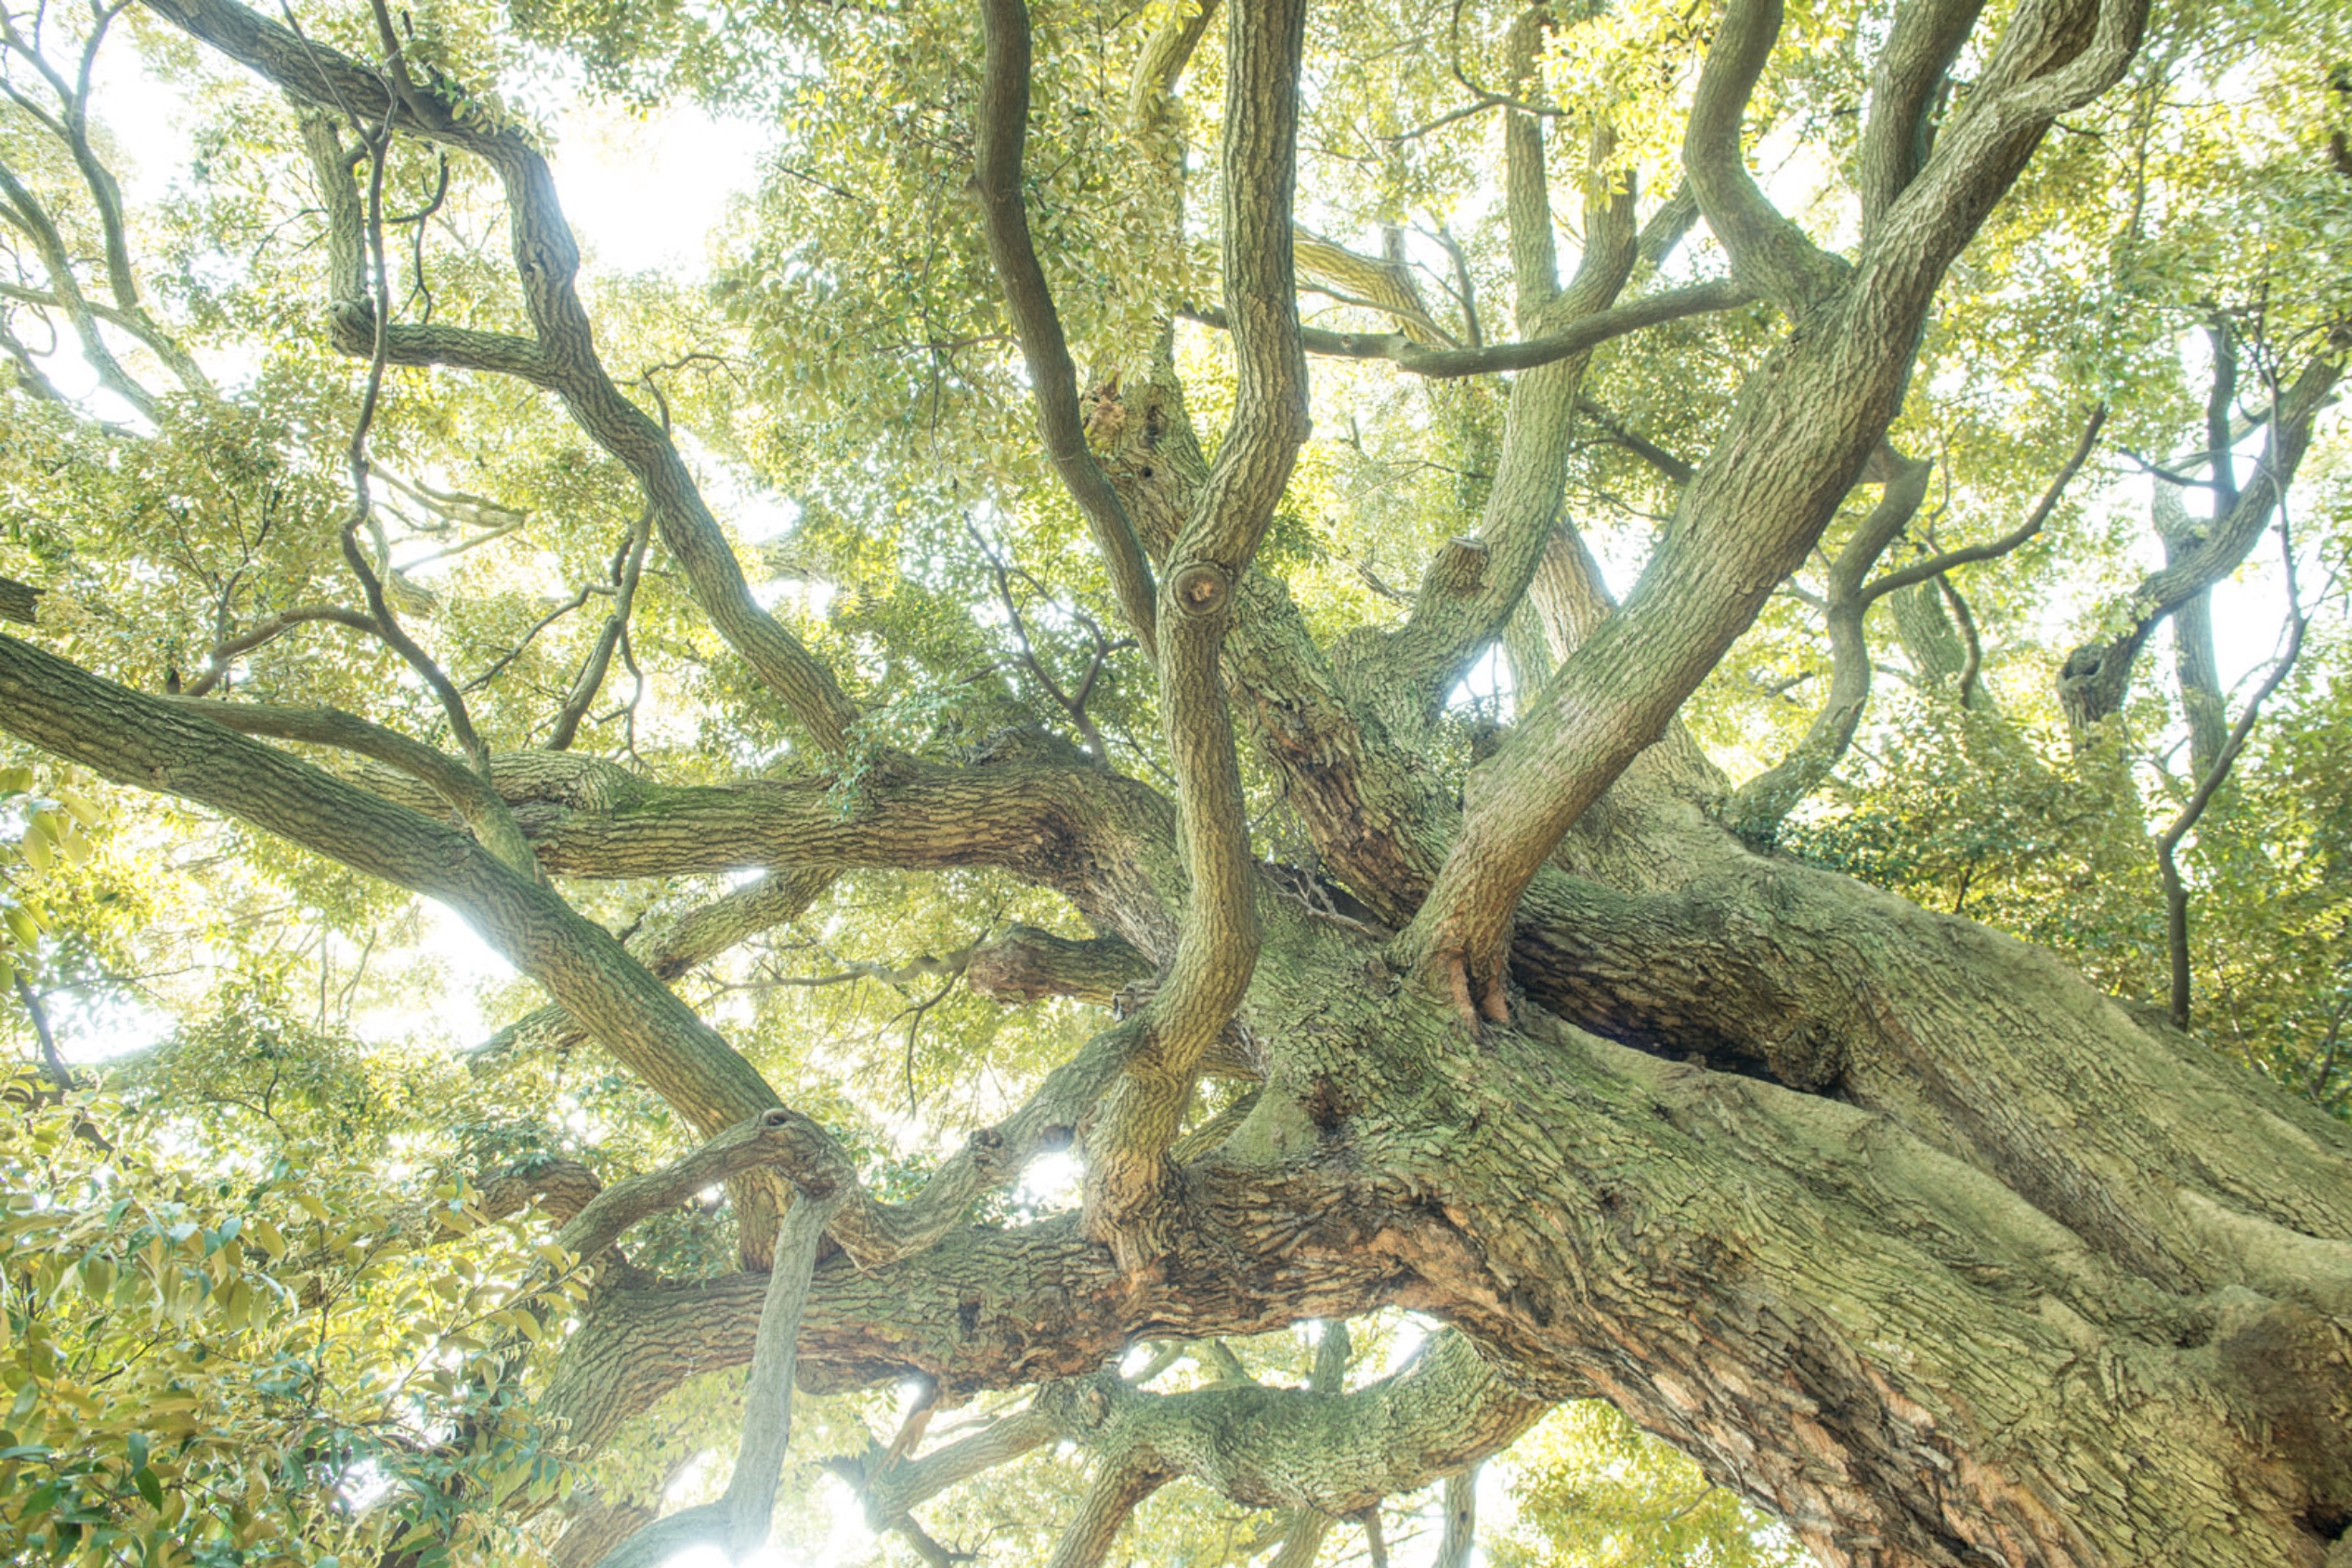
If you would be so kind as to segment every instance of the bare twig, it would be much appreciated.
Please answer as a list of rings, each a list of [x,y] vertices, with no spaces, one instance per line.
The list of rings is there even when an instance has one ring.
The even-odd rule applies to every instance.
[[[2280,529],[2289,608],[2286,647],[2265,679],[2252,695],[2212,766],[2157,841],[2159,868],[2166,899],[2170,1018],[2175,1027],[2186,1030],[2190,1024],[2191,970],[2189,945],[2189,895],[2176,856],[2180,843],[2201,817],[2230,771],[2254,729],[2264,703],[2286,678],[2299,657],[2309,618],[2299,597],[2292,534],[2282,509]]]

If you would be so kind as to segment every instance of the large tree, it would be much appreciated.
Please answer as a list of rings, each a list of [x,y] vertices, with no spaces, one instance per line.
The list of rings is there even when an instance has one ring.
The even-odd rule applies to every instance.
[[[282,1132],[281,1083],[329,1075],[334,925],[346,1016],[396,892],[438,900],[541,990],[469,1063],[510,1120],[423,1206],[261,1243],[285,1305],[319,1339],[272,1399],[319,1402],[337,1313],[399,1317],[396,1257],[458,1257],[506,1303],[446,1330],[397,1500],[428,1523],[485,1504],[576,1562],[654,1563],[697,1541],[745,1555],[769,1534],[795,1391],[915,1388],[899,1439],[843,1466],[875,1522],[945,1561],[914,1509],[1034,1449],[1074,1444],[1091,1480],[1049,1552],[1055,1568],[1100,1562],[1143,1500],[1181,1478],[1279,1519],[1255,1546],[1305,1564],[1331,1528],[1502,1450],[1558,1401],[1602,1398],[1835,1564],[2322,1564],[2352,1518],[2352,1136],[2333,1118],[2343,924],[2310,813],[2246,805],[2255,712],[2320,626],[2286,504],[2347,349],[2342,11],[2088,0],[1780,6],[1082,5],[249,8],[238,0],[146,0],[143,12],[10,10],[0,170],[13,556],[0,729],[62,764],[218,815],[159,817],[27,776],[26,877],[86,835],[44,804],[235,840],[234,865],[174,872],[242,921],[320,927],[315,951],[234,939],[242,1000],[185,1022],[173,1093],[236,1099]],[[552,50],[592,89],[648,104],[700,98],[778,127],[712,286],[587,275],[530,105]],[[695,1376],[749,1366],[722,1495],[655,1519],[661,1486],[550,1486],[472,1462],[527,1427],[578,1466]],[[113,29],[202,108],[192,174],[126,194],[96,65]],[[1444,1326],[1388,1378],[1353,1379],[1338,1328],[1301,1388],[1257,1382],[1223,1341],[1403,1307]],[[2280,521],[2293,634],[2254,691],[2222,688],[2210,604]],[[244,1242],[224,1218],[85,1241],[78,1278],[108,1302],[187,1245],[233,1313]],[[1955,777],[2045,796],[2071,839],[1936,858]],[[157,945],[166,897],[103,936],[71,882],[17,929],[24,973]],[[2189,922],[2201,889],[2314,917],[2243,921],[2230,1048],[2189,1032],[2223,961]],[[2080,503],[2123,454],[2154,477],[2161,566]],[[76,1091],[38,987],[20,982],[73,1154],[126,1135]],[[320,1491],[316,1528],[349,1530],[372,1483],[316,1445],[275,1484]],[[2169,621],[2188,759],[2136,757],[2170,722],[2134,668]],[[1023,1172],[1066,1149],[1084,1170],[1072,1208],[1026,1206]],[[1984,916],[2072,943],[2068,958],[1889,891],[1971,898]],[[1035,1391],[975,1433],[927,1441],[933,1411]],[[199,1051],[225,1033],[268,1043],[261,1090]],[[2299,686],[2320,776],[2338,682]],[[2256,849],[2200,870],[2207,813]],[[401,1177],[388,1145],[340,1168],[346,1187]],[[142,1435],[119,1495],[162,1491]],[[2334,1019],[2307,1052],[2291,991]],[[2034,639],[2071,594],[2063,663]]]

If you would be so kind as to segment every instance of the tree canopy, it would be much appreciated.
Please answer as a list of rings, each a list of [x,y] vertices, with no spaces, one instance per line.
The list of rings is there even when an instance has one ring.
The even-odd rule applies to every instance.
[[[2352,341],[2352,7],[2328,0],[1616,0],[1613,3],[513,0],[0,0],[0,1561],[128,1564],[749,1561],[1096,1563],[2344,1565],[2352,1481],[2352,448],[2333,399]],[[612,266],[565,204],[686,123],[758,153],[711,233],[667,236],[676,266]]]

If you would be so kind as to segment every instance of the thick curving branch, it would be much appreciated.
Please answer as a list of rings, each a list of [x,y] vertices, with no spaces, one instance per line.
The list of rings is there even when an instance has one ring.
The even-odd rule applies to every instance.
[[[2260,539],[2305,456],[2318,413],[2332,399],[2352,335],[2342,333],[2310,359],[2293,383],[2281,392],[2271,418],[2264,453],[2235,503],[2195,546],[2181,551],[2161,569],[2144,576],[2113,614],[2123,629],[2106,639],[2076,647],[2060,669],[2059,689],[2069,720],[2079,737],[2120,709],[2129,686],[2133,666],[2150,634],[2163,620],[2236,569]]]
[[[374,636],[377,629],[372,619],[359,611],[333,606],[302,606],[267,617],[243,632],[223,640],[208,651],[206,667],[182,687],[180,694],[193,699],[208,695],[227,677],[240,656],[261,647],[296,626],[314,623],[333,623]]]
[[[1104,1376],[1043,1392],[1048,1405],[1065,1405],[1084,1444],[1102,1452],[1150,1457],[1152,1464],[1188,1475],[1243,1506],[1312,1510],[1341,1520],[1509,1446],[1551,1404],[1507,1386],[1464,1334],[1435,1334],[1405,1367],[1350,1392],[1226,1384],[1178,1394],[1151,1394]]]
[[[1960,109],[1947,119],[1920,169],[1866,233],[1856,265],[1855,307],[1905,320],[1925,308],[1947,268],[2027,163],[2058,116],[2091,101],[2119,80],[2136,52],[2149,10],[2147,0],[2026,0],[2008,17],[1988,61]]]
[[[1784,11],[1780,0],[1729,0],[1707,52],[1686,125],[1681,158],[1690,187],[1711,231],[1731,258],[1734,273],[1797,320],[1836,287],[1845,264],[1821,249],[1767,199],[1748,170],[1744,142],[1745,111],[1781,31]]]
[[[1092,766],[1067,750],[957,767],[897,758],[866,783],[846,812],[833,785],[822,780],[751,780],[723,786],[673,786],[643,779],[613,764],[570,753],[507,752],[495,759],[492,780],[515,809],[542,863],[552,874],[598,879],[725,874],[760,866],[825,871],[864,868],[929,870],[990,865],[1066,895],[1100,928],[1117,933],[1149,959],[1162,962],[1173,949],[1184,874],[1169,804],[1151,788]]]
[[[1033,927],[1018,924],[972,954],[965,970],[966,984],[977,994],[1003,1002],[1026,1002],[1060,995],[1104,1008],[1112,1006],[1127,987],[1151,979],[1155,969],[1145,957],[1117,936],[1073,941]]]
[[[1403,1369],[1352,1392],[1330,1386],[1300,1390],[1234,1381],[1163,1395],[1133,1387],[1111,1372],[1049,1386],[1038,1394],[1038,1407],[1110,1469],[1132,1466],[1169,1475],[1187,1475],[1241,1505],[1339,1518],[1356,1515],[1393,1495],[1415,1490],[1502,1449],[1532,1425],[1551,1402],[1512,1389],[1458,1331],[1436,1333]]]
[[[1863,128],[1857,176],[1865,229],[1875,223],[1916,176],[1933,144],[1934,118],[1949,87],[1949,69],[1976,26],[1984,0],[1909,0],[1897,9],[1887,42],[1872,72],[1869,115]]]
[[[1057,1440],[1070,1440],[1097,1457],[1098,1477],[1188,1477],[1242,1507],[1279,1510],[1292,1522],[1285,1540],[1306,1562],[1330,1524],[1464,1470],[1512,1443],[1549,1405],[1509,1387],[1458,1332],[1438,1332],[1400,1370],[1352,1392],[1342,1386],[1349,1342],[1343,1323],[1326,1325],[1309,1389],[1261,1386],[1237,1369],[1204,1388],[1163,1395],[1143,1389],[1148,1377],[1127,1378],[1109,1370],[1042,1385],[1028,1407],[919,1458],[902,1458],[877,1449],[853,1470],[870,1521],[880,1529],[903,1524],[928,1499]],[[1213,1341],[1193,1349],[1196,1357],[1222,1350]]]
[[[182,696],[164,699],[237,732],[333,748],[380,762],[427,785],[455,811],[487,849],[510,869],[528,877],[538,877],[537,860],[508,806],[483,775],[421,741],[333,708],[302,708],[203,700]]]
[[[555,1244],[581,1259],[593,1259],[619,1241],[634,1224],[750,1170],[771,1166],[784,1171],[804,1190],[838,1191],[845,1158],[815,1124],[779,1106],[725,1130],[670,1165],[617,1182],[601,1190],[563,1224]]]
[[[1092,1374],[1140,1337],[1187,1339],[1274,1331],[1304,1319],[1352,1315],[1389,1302],[1420,1303],[1413,1275],[1383,1239],[1395,1218],[1390,1195],[1305,1171],[1277,1177],[1225,1171],[1210,1164],[1175,1195],[1186,1222],[1171,1228],[1177,1250],[1142,1276],[1121,1270],[1108,1248],[1086,1239],[1078,1216],[1061,1216],[1015,1229],[957,1227],[920,1254],[864,1270],[844,1255],[818,1268],[804,1337],[804,1384],[813,1392],[842,1392],[921,1375],[958,1390],[1000,1389]],[[573,1440],[591,1449],[694,1373],[746,1364],[764,1276],[745,1273],[696,1283],[620,1286],[601,1292],[565,1347],[546,1400],[550,1414],[569,1420]]]
[[[1049,457],[1086,519],[1128,624],[1147,652],[1156,648],[1156,608],[1150,569],[1124,506],[1086,442],[1075,371],[1051,291],[1031,236],[1023,188],[1023,160],[1030,98],[1031,38],[1026,0],[984,0],[981,9],[985,52],[982,91],[975,129],[975,181],[987,246],[1032,381],[1040,437]]]
[[[1107,1096],[1091,1141],[1086,1200],[1091,1222],[1134,1265],[1166,1245],[1149,1218],[1169,1168],[1168,1161],[1201,1058],[1222,1033],[1248,991],[1259,950],[1257,880],[1220,659],[1240,581],[1268,528],[1308,431],[1307,382],[1297,309],[1291,228],[1305,0],[1236,0],[1228,7],[1226,113],[1223,140],[1223,283],[1237,374],[1235,413],[1214,464],[1172,546],[1159,593],[1158,629],[1163,706],[1189,890],[1174,954],[1138,1029],[1128,1070]]]
[[[1517,322],[1522,335],[1530,334],[1559,292],[1558,258],[1542,123],[1538,116],[1514,105],[1505,115],[1505,218]],[[1515,20],[1505,43],[1515,91],[1525,91],[1535,80],[1537,64],[1552,19],[1547,7],[1531,7]]]
[[[1885,470],[1881,498],[1861,522],[1832,562],[1828,575],[1825,615],[1833,664],[1829,692],[1804,737],[1784,759],[1742,786],[1726,807],[1725,821],[1741,838],[1759,846],[1770,846],[1789,812],[1819,788],[1847,753],[1870,697],[1873,671],[1865,622],[1871,598],[1864,595],[1863,581],[1888,546],[1907,529],[1925,499],[1934,466],[1929,461],[1902,458],[1885,447],[1879,462]]]
[[[1135,1509],[1173,1477],[1144,1465],[1108,1461],[1101,1467],[1083,1496],[1076,1514],[1057,1542],[1045,1568],[1100,1568]]]

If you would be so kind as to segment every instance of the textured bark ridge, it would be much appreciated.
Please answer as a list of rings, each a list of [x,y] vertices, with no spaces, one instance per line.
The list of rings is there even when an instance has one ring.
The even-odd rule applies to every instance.
[[[2025,945],[1755,848],[1852,734],[1868,654],[1805,751],[1741,799],[1727,794],[1675,713],[1859,485],[1879,488],[1875,544],[1840,567],[1848,610],[1926,581],[1867,575],[1924,490],[1924,467],[1884,446],[1938,282],[2056,119],[2118,80],[2145,19],[2133,0],[2025,0],[2006,15],[1961,105],[1925,130],[1980,7],[1929,0],[1897,6],[1862,140],[1865,226],[1850,255],[1820,252],[1756,188],[1739,138],[1781,19],[1770,0],[1732,0],[1718,21],[1682,152],[1690,189],[1642,228],[1628,188],[1591,176],[1577,273],[1558,279],[1543,119],[1510,99],[1506,176],[1522,343],[1463,350],[1300,332],[1293,266],[1380,268],[1290,229],[1304,6],[1228,0],[1222,280],[1240,395],[1209,464],[1168,364],[1101,398],[1092,445],[1024,204],[1029,26],[1021,0],[988,0],[977,203],[1059,477],[1073,491],[1159,683],[1173,797],[1059,742],[1009,735],[958,764],[873,750],[847,809],[832,778],[680,786],[556,749],[461,760],[342,715],[133,693],[14,637],[0,637],[0,727],[113,779],[191,800],[464,913],[550,1000],[481,1056],[594,1044],[671,1102],[707,1143],[672,1167],[568,1199],[564,1243],[596,1261],[602,1285],[554,1360],[544,1405],[588,1454],[694,1373],[752,1365],[758,1400],[725,1506],[658,1522],[620,1505],[582,1512],[564,1560],[633,1561],[690,1536],[745,1551],[765,1527],[791,1394],[922,1379],[944,1395],[1035,1386],[1031,1406],[965,1444],[876,1454],[852,1467],[872,1517],[937,1560],[914,1511],[946,1488],[1051,1441],[1091,1454],[1097,1480],[1053,1563],[1098,1563],[1138,1501],[1180,1474],[1294,1520],[1283,1561],[1306,1561],[1332,1520],[1465,1470],[1562,1397],[1606,1397],[1844,1568],[2321,1567],[2352,1513],[2352,1135],[2177,1032],[2142,1019]],[[976,992],[1011,1005],[1065,997],[1107,1009],[1102,1031],[902,1203],[882,1202],[827,1129],[791,1108],[669,983],[814,900],[843,871],[976,867],[1059,893],[1096,931],[1083,942],[1020,927],[955,958]],[[552,394],[633,476],[699,607],[823,754],[848,755],[861,715],[835,675],[757,604],[666,429],[624,397],[597,359],[545,163],[526,138],[392,81],[229,0],[149,0],[163,18],[299,98],[486,163],[506,190],[529,335],[377,324],[360,266],[349,155],[322,117],[311,128],[334,232],[329,335],[347,351],[516,377]],[[1304,437],[1308,351],[1392,360],[1400,374],[1521,371],[1480,531],[1442,550],[1401,624],[1325,647],[1257,554]],[[1610,604],[1562,507],[1561,468],[1588,355],[1611,335],[1760,297],[1787,319],[1623,606]],[[1386,1306],[1444,1320],[1417,1361],[1368,1386],[1148,1392],[1112,1370],[1138,1340],[1207,1342]],[[2282,405],[2266,479],[2136,597],[2134,631],[2097,653],[2106,694],[2152,626],[2236,562],[2287,482],[2336,362],[2319,355]],[[634,1223],[720,1179],[742,1204],[746,1273],[694,1284],[649,1278],[621,1255]],[[1431,757],[1443,698],[1522,613],[1529,699],[1457,795]],[[571,908],[558,882],[713,874],[751,865],[766,877],[627,946]],[[1010,1229],[972,1223],[973,1207],[1041,1151],[1077,1146],[1088,1164],[1084,1210]],[[1282,786],[1320,861],[1313,875],[1253,859],[1242,806],[1241,746]],[[1702,216],[1732,259],[1729,282],[1660,291],[1655,264]],[[1151,50],[1135,112],[1157,125],[1203,26],[1189,17]],[[1229,1111],[1185,1130],[1204,1075],[1249,1080]],[[1451,1484],[1446,1561],[1468,1560],[1469,1490]],[[1575,150],[1594,176],[1614,166],[1605,126]],[[268,738],[349,752],[330,774]]]

